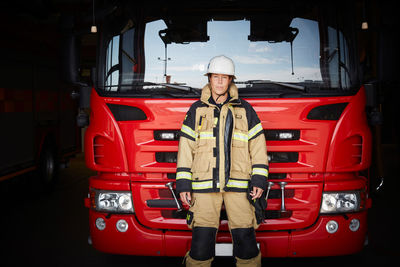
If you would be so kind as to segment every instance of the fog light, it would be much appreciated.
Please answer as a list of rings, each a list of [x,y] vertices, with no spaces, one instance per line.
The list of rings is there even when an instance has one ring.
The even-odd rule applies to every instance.
[[[360,226],[360,221],[357,219],[353,219],[350,221],[349,228],[350,230],[354,232],[358,230]]]
[[[338,223],[336,221],[332,220],[330,221],[326,224],[326,228],[327,232],[331,234],[335,233],[338,229]]]
[[[95,222],[97,229],[99,229],[101,231],[105,229],[106,227],[106,223],[104,219],[102,218],[97,218]]]
[[[128,229],[128,224],[125,220],[121,219],[122,220],[117,221],[116,226],[117,230],[121,232],[126,232]]]

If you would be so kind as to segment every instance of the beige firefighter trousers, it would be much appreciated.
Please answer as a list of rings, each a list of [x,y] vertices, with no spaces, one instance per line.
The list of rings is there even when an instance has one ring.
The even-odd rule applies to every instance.
[[[247,193],[243,192],[220,192],[216,193],[193,193],[192,198],[192,205],[189,210],[193,213],[193,219],[188,228],[199,227],[210,227],[219,228],[220,220],[220,213],[222,204],[224,204],[228,218],[228,224],[230,229],[241,228],[249,228],[254,226],[255,230],[258,226],[256,222],[254,208],[247,199]]]

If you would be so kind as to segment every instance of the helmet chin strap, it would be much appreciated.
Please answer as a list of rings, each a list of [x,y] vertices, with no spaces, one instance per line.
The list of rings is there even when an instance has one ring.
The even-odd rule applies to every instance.
[[[216,103],[220,97],[226,95],[227,93],[227,91],[224,92],[226,93],[221,94],[217,94],[218,96],[215,101]]]
[[[231,85],[232,84],[229,84],[227,89],[224,93],[220,94],[216,94],[219,96],[215,99],[216,104],[218,100],[221,96],[225,96],[228,92]]]

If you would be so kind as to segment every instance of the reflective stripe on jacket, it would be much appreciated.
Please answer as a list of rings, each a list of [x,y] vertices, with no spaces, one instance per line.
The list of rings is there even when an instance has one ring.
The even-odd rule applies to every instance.
[[[180,132],[180,136],[177,164],[177,172],[176,179],[178,192],[213,192],[230,191],[245,192],[250,185],[259,187],[265,190],[269,171],[264,132],[260,120],[251,105],[245,100],[238,98],[238,88],[232,83],[229,89],[229,99],[219,108],[212,99],[210,86],[208,83],[202,90],[201,98],[192,105],[187,113]]]

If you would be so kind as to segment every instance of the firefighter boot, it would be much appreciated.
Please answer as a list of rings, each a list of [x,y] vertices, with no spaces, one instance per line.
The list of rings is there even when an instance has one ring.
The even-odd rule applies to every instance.
[[[241,259],[237,257],[235,257],[236,261],[236,267],[261,267],[261,253],[259,253],[256,257],[249,259]]]

